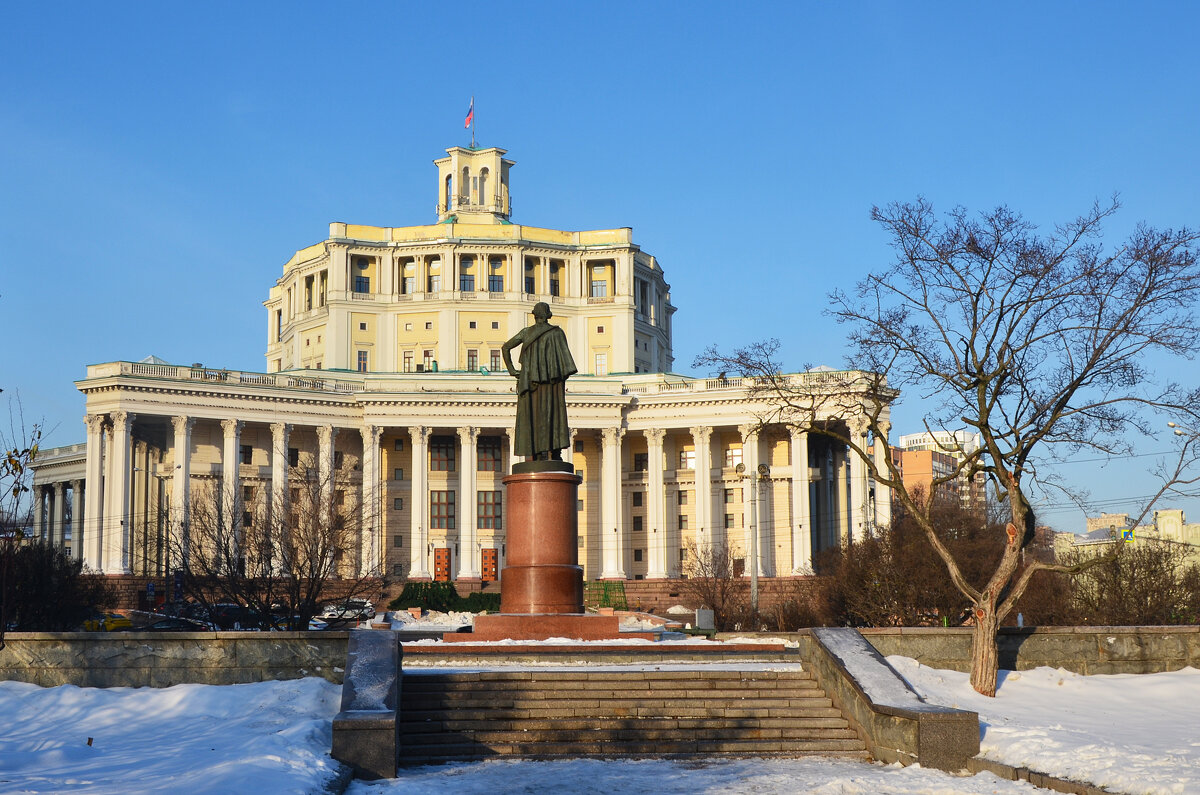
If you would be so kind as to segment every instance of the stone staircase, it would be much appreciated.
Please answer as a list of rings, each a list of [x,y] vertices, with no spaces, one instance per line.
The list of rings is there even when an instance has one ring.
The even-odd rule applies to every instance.
[[[504,756],[537,759],[592,757],[827,756],[869,758],[865,745],[808,671],[717,670],[698,666],[684,670],[565,671],[558,669],[449,673],[406,670],[401,684],[400,731],[400,761],[403,766]]]

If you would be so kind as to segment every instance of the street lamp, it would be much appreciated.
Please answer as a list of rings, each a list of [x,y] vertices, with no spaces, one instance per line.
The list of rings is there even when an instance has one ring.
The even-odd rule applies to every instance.
[[[752,612],[757,618],[759,606],[758,567],[758,549],[757,526],[758,511],[757,507],[759,482],[769,476],[769,467],[765,464],[759,464],[755,471],[750,473],[751,491],[750,551],[751,589],[751,602]],[[739,463],[734,469],[741,479],[747,477],[744,463]]]

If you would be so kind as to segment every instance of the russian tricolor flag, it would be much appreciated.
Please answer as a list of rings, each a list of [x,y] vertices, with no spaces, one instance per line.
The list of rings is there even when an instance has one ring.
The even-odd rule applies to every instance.
[[[471,128],[473,121],[473,97],[472,97],[469,108],[468,112],[465,117],[464,128]]]

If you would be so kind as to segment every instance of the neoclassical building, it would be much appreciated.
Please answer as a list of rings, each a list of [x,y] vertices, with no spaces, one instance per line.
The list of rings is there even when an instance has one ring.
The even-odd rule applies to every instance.
[[[766,576],[809,572],[815,551],[852,540],[889,518],[890,497],[869,479],[863,461],[826,437],[758,423],[764,412],[738,378],[694,378],[673,374],[671,290],[658,260],[635,245],[630,228],[571,232],[511,223],[510,162],[501,148],[454,148],[438,161],[436,224],[385,228],[333,222],[325,240],[295,252],[267,294],[266,372],[246,372],[149,360],[92,364],[77,386],[86,396],[87,443],[42,452],[35,473],[35,533],[67,546],[93,568],[112,575],[165,576],[178,562],[167,559],[168,538],[194,508],[196,493],[218,493],[244,510],[285,503],[298,472],[318,472],[337,502],[363,511],[358,558],[343,565],[419,578],[477,581],[498,580],[505,558],[505,515],[501,477],[511,470],[515,385],[500,361],[501,344],[529,322],[534,303],[546,301],[566,334],[580,373],[567,383],[572,445],[565,453],[584,480],[579,492],[580,560],[588,580],[679,577],[689,551],[727,542],[743,560],[756,539],[758,572]],[[845,388],[855,375],[813,371],[791,377]],[[858,418],[831,414],[817,418],[867,436]]]

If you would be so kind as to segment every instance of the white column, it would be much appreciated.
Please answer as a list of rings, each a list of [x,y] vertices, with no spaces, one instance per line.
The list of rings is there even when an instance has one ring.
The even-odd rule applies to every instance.
[[[428,456],[427,447],[430,428],[422,426],[411,427],[411,474],[412,492],[410,496],[412,529],[411,535],[412,539],[409,577],[413,579],[430,579],[427,561],[428,557],[427,544],[427,513],[428,497],[427,478]]]
[[[87,497],[84,507],[85,515],[80,517],[74,531],[73,545],[79,545],[80,555],[89,567],[97,571],[101,570],[101,544],[103,533],[103,519],[104,499],[103,476],[104,415],[89,415],[84,418],[87,427],[86,464],[86,479]]]
[[[712,427],[698,426],[690,429],[693,439],[695,451],[694,467],[696,496],[696,534],[698,553],[705,554],[706,548],[720,539],[721,535],[713,525],[711,477],[711,443]]]
[[[461,468],[459,475],[460,503],[459,513],[461,517],[458,533],[460,547],[457,578],[477,580],[481,578],[479,555],[476,545],[478,533],[477,528],[477,441],[480,429],[473,427],[459,427],[457,431],[462,449]]]
[[[174,464],[170,513],[171,519],[170,532],[179,546],[183,560],[179,562],[185,565],[189,562],[190,548],[189,518],[190,506],[190,475],[191,435],[196,419],[185,416],[176,416],[171,418],[174,431]]]
[[[876,479],[875,486],[875,512],[874,521],[877,526],[888,527],[891,523],[891,488]],[[882,477],[889,477],[886,458],[887,453],[883,443],[890,430],[890,423],[879,423],[880,433],[875,437],[874,450],[876,467]]]
[[[602,579],[625,579],[623,526],[620,502],[621,468],[621,440],[625,430],[611,426],[602,430],[603,444],[601,475],[601,529]]]
[[[360,575],[364,576],[381,574],[382,540],[380,530],[381,501],[379,489],[380,479],[380,438],[382,429],[375,425],[366,425],[361,431],[363,446],[362,477],[362,499]]]
[[[53,499],[51,528],[51,542],[57,547],[63,546],[64,540],[64,515],[65,483],[56,481],[53,485]]]
[[[35,539],[42,540],[45,532],[44,512],[45,510],[45,489],[43,485],[37,485],[32,488],[33,494],[33,534]]]
[[[108,490],[106,505],[111,505],[112,511],[106,511],[106,530],[104,535],[102,557],[104,574],[129,574],[130,535],[132,528],[130,517],[130,467],[131,425],[135,416],[125,411],[115,411],[111,413],[112,427],[112,454],[108,472]]]
[[[240,494],[240,434],[245,425],[242,421],[230,419],[220,421],[223,432],[222,479],[222,507],[227,527],[231,529],[240,529],[241,523],[238,509],[241,503]]]
[[[867,471],[866,462],[860,454],[852,449],[848,451],[848,465],[850,469],[850,488],[849,511],[851,540],[855,542],[864,538],[867,534],[866,521]],[[866,423],[860,419],[856,418],[851,421],[851,432],[853,440],[860,449],[866,450],[868,440]]]
[[[812,574],[811,511],[809,499],[810,491],[810,477],[807,432],[792,429],[791,436],[792,480],[792,574]]]
[[[272,423],[270,427],[272,438],[270,454],[271,470],[271,486],[268,510],[270,532],[279,536],[272,538],[274,566],[279,575],[293,570],[291,562],[283,557],[289,548],[286,539],[291,530],[289,502],[288,451],[289,441],[292,425],[285,423]]]
[[[83,480],[76,479],[71,481],[72,489],[72,501],[71,524],[72,535],[71,540],[71,556],[76,560],[82,560],[82,529],[84,511],[83,492]]]
[[[660,428],[646,430],[648,453],[648,497],[649,504],[648,517],[648,552],[649,556],[647,578],[667,578],[671,567],[668,554],[668,530],[665,517],[663,473],[665,469],[663,450],[664,430]]]
[[[758,503],[761,496],[758,476],[759,454],[758,450],[759,432],[754,426],[743,425],[738,427],[742,440],[745,475],[741,482],[743,505],[743,531],[742,536],[745,540],[744,552],[748,563],[747,570],[752,562],[758,574],[763,574],[763,537]],[[750,562],[752,547],[756,553],[756,560]]]
[[[334,481],[333,467],[334,459],[334,446],[337,430],[330,425],[318,426],[316,430],[318,438],[318,466],[319,522],[327,522],[331,521],[333,511]]]
[[[574,469],[578,469],[575,460],[575,443],[578,430],[573,427],[569,429],[569,439],[568,454],[566,460],[571,464]]]

